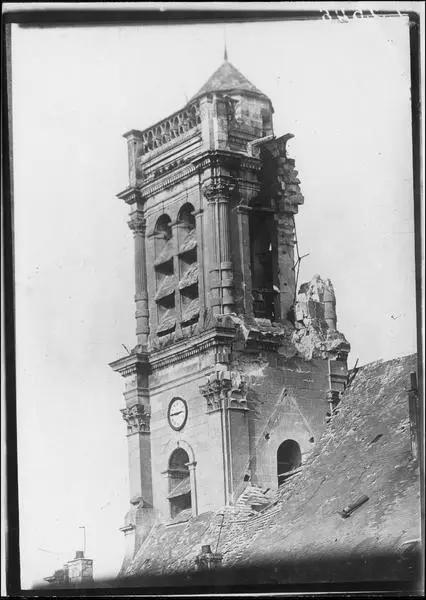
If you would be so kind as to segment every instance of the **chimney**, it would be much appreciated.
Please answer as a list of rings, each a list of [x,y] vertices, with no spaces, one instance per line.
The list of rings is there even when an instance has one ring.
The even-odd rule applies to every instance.
[[[80,586],[93,582],[93,560],[84,557],[84,551],[80,550],[76,550],[75,558],[67,562],[65,566],[68,570],[69,583],[73,585]]]
[[[72,586],[83,587],[87,584],[93,584],[93,560],[84,557],[84,550],[77,550],[74,558],[65,563],[62,569],[55,571],[54,575],[44,578],[50,585],[58,587],[68,587]]]
[[[211,570],[217,567],[221,566],[223,557],[221,553],[214,553],[212,552],[210,544],[206,544],[201,546],[201,551],[196,557],[195,561],[197,570]]]

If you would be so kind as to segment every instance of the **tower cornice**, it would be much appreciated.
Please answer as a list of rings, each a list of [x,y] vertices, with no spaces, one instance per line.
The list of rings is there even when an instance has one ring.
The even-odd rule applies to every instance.
[[[203,170],[211,166],[231,168],[237,168],[241,167],[258,172],[261,168],[261,161],[257,158],[252,157],[240,152],[229,150],[208,150],[201,153],[195,158],[192,160],[192,164],[199,170]]]
[[[127,204],[131,205],[137,203],[143,202],[144,200],[141,190],[139,188],[130,186],[121,192],[116,195],[117,198],[124,200]]]
[[[197,336],[177,342],[163,349],[150,353],[149,362],[152,370],[163,368],[182,361],[201,352],[220,345],[233,343],[236,335],[236,331],[234,327],[228,327],[218,326],[208,330]]]
[[[149,360],[148,353],[142,352],[144,353],[133,353],[118,359],[108,364],[116,372],[120,373],[124,377],[138,372],[138,370],[147,370],[149,367]]]
[[[165,190],[189,178],[197,173],[213,166],[228,168],[243,168],[258,173],[261,169],[261,161],[257,158],[233,151],[217,150],[209,150],[200,154],[190,162],[185,164],[181,159],[172,172],[165,173],[154,181],[147,182],[138,188],[126,188],[116,196],[130,205],[137,203],[145,202],[148,198]]]

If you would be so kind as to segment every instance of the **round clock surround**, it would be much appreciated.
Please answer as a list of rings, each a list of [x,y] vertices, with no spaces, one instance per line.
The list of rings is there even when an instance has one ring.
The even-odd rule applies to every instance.
[[[187,420],[188,414],[188,407],[186,401],[178,397],[174,397],[170,402],[168,407],[167,416],[169,424],[172,429],[176,431],[180,431],[185,425]]]

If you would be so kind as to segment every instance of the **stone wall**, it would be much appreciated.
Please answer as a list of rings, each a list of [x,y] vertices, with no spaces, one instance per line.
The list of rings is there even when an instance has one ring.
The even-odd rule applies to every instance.
[[[390,361],[373,363],[360,369],[344,395],[339,409],[327,426],[300,472],[288,480],[275,495],[269,497],[269,505],[260,513],[243,506],[228,507],[201,515],[185,523],[170,526],[156,525],[125,573],[127,577],[136,576],[143,586],[144,577],[195,572],[195,560],[202,544],[210,544],[213,551],[222,554],[222,568],[208,579],[220,584],[226,581],[241,583],[239,576],[257,577],[257,582],[272,581],[276,582],[343,581],[349,576],[359,581],[377,580],[390,581],[415,576],[412,563],[407,566],[406,556],[421,543],[419,463],[411,453],[407,389],[410,385],[410,373],[416,370],[416,355]],[[368,498],[347,518],[343,518],[342,510],[361,496]]]

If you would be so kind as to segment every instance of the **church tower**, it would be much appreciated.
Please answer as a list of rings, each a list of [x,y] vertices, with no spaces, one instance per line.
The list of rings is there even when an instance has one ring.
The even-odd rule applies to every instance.
[[[346,382],[348,343],[336,329],[335,301],[332,283],[317,276],[296,290],[297,256],[295,217],[303,201],[294,160],[288,157],[286,146],[292,135],[274,136],[272,101],[226,60],[185,107],[143,131],[131,130],[126,135],[129,163],[129,186],[117,196],[130,206],[129,226],[134,235],[136,344],[131,353],[110,364],[125,380],[125,407],[121,410],[127,426],[131,505],[123,530],[128,538],[127,559],[131,559],[156,520],[173,523],[234,503],[248,484],[276,489],[293,470],[300,467],[337,403]]]

